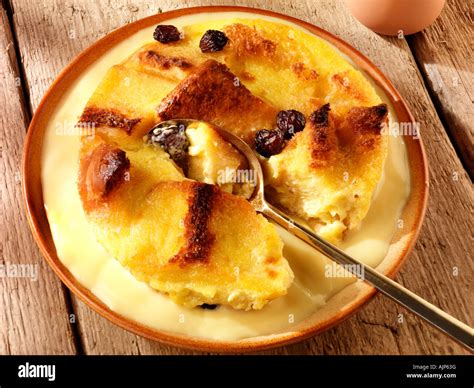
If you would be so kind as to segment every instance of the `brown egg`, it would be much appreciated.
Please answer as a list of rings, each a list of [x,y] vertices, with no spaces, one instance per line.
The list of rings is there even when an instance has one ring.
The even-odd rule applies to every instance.
[[[386,35],[409,35],[420,31],[429,26],[439,16],[446,0],[345,0],[347,6],[353,15],[363,24],[375,32]]]

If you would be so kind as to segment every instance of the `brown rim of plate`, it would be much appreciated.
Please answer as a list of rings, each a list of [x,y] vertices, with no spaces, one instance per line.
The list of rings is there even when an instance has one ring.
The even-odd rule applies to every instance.
[[[381,87],[391,102],[401,122],[416,122],[401,96],[384,74],[366,57],[347,43],[328,32],[307,22],[288,16],[265,10],[235,6],[203,6],[175,10],[150,16],[124,26],[110,33],[82,52],[62,70],[42,99],[32,119],[25,141],[22,162],[22,190],[27,212],[28,221],[35,239],[41,251],[54,271],[66,286],[85,303],[99,314],[121,327],[138,335],[172,345],[196,350],[220,352],[242,352],[263,350],[297,342],[327,330],[346,319],[366,304],[375,296],[377,291],[370,285],[363,283],[356,292],[358,297],[344,302],[343,307],[321,321],[313,322],[318,312],[298,323],[294,329],[288,332],[230,341],[211,340],[154,329],[133,321],[111,310],[85,287],[79,283],[57,256],[43,202],[41,180],[41,153],[43,137],[46,125],[58,102],[70,86],[85,69],[99,57],[116,44],[141,29],[158,24],[166,20],[197,13],[242,12],[272,17],[291,22],[326,40],[350,58]],[[393,278],[414,246],[420,230],[427,205],[428,191],[428,166],[421,138],[415,139],[411,136],[403,136],[407,150],[411,179],[411,192],[402,214],[405,226],[403,230],[397,231],[391,242],[391,249],[378,268],[386,275]],[[385,260],[390,256],[394,256],[393,260],[383,268]],[[344,292],[351,284],[330,299]]]

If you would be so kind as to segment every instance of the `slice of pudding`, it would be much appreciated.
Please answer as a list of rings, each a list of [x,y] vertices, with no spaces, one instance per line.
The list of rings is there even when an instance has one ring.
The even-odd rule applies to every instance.
[[[319,235],[334,242],[341,240],[345,232],[358,226],[367,213],[375,190],[380,180],[387,152],[387,137],[382,134],[382,130],[387,121],[387,107],[383,104],[368,108],[362,107],[354,108],[340,121],[331,115],[329,103],[315,111],[309,118],[304,130],[296,134],[279,154],[272,156],[264,162],[267,181],[267,193],[271,201],[284,207],[308,223]]]
[[[230,193],[242,191],[242,185],[221,175],[221,171],[235,172],[246,165],[242,155],[222,139],[212,127],[199,123],[189,125],[184,134],[172,133],[160,144],[137,137],[124,124],[129,122],[118,106],[101,110],[95,106],[96,112],[113,112],[104,117],[90,115],[91,107],[87,107],[80,122],[84,125],[88,119],[96,121],[87,124],[95,126],[95,135],[82,137],[79,174],[79,193],[87,219],[93,227],[98,241],[115,258],[137,278],[157,290],[166,294],[177,303],[189,307],[219,304],[245,310],[260,309],[273,299],[285,294],[293,279],[293,274],[282,254],[283,245],[274,227],[241,196]],[[186,164],[176,157],[180,140],[169,136],[181,136],[186,140]]]

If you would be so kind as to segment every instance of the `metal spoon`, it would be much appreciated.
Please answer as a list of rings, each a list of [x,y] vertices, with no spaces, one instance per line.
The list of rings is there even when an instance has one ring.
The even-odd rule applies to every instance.
[[[280,210],[268,203],[264,197],[264,182],[261,166],[253,150],[241,139],[229,132],[211,124],[205,123],[218,131],[222,138],[239,150],[247,160],[250,168],[254,170],[255,176],[255,188],[249,200],[257,212],[261,213],[281,226],[329,258],[341,265],[347,270],[360,279],[366,281],[384,294],[422,318],[432,325],[451,337],[472,352],[474,344],[474,330],[468,326],[394,281],[362,262],[348,255],[338,248],[323,239],[306,227],[296,222]],[[189,124],[199,120],[182,119],[163,122],[157,125],[163,127],[173,124],[183,124],[185,128]]]

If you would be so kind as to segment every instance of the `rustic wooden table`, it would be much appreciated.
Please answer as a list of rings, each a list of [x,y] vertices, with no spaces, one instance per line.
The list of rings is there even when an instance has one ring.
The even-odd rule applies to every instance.
[[[37,281],[7,277],[0,278],[0,354],[186,354],[193,353],[147,340],[120,329],[93,312],[66,289],[43,260],[30,233],[22,203],[19,170],[23,142],[29,121],[43,94],[61,69],[78,53],[114,28],[157,12],[198,5],[244,5],[268,9],[303,19],[334,33],[354,46],[371,59],[392,81],[404,97],[419,123],[430,164],[430,198],[425,222],[415,250],[398,275],[396,280],[472,326],[473,289],[472,180],[474,110],[473,21],[469,1],[449,0],[440,18],[428,29],[406,39],[382,37],[366,29],[350,15],[341,1],[285,0],[208,1],[202,0],[125,1],[52,0],[39,2],[28,0],[2,0],[0,31],[0,105],[1,139],[0,186],[2,202],[1,212],[0,263],[38,263],[39,277]],[[266,352],[270,354],[465,354],[465,350],[400,307],[378,295],[367,307],[343,323],[319,336],[297,344]]]

